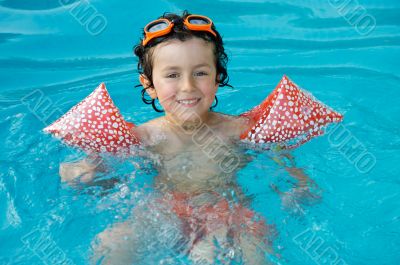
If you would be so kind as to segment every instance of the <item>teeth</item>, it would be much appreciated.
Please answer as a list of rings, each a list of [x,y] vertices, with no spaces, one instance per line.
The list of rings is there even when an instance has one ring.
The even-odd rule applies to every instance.
[[[191,100],[180,100],[177,102],[184,104],[192,104],[197,102],[198,100],[199,99],[195,99]]]

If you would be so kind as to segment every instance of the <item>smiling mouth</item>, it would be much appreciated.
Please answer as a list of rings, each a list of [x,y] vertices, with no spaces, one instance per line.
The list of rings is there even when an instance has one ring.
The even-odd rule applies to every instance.
[[[192,107],[196,106],[201,99],[202,98],[190,98],[192,99],[187,99],[177,100],[177,103],[186,107]]]

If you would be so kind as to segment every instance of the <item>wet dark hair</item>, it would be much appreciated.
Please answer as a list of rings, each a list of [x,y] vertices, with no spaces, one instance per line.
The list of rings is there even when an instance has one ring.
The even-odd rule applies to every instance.
[[[215,38],[210,32],[196,31],[192,31],[186,28],[183,23],[187,16],[192,15],[186,10],[182,12],[182,16],[172,13],[166,12],[157,19],[165,18],[170,21],[174,21],[174,27],[169,34],[153,39],[145,46],[142,45],[142,38],[140,41],[134,48],[134,54],[139,58],[137,66],[139,74],[144,74],[150,82],[150,85],[143,89],[146,89],[154,86],[152,77],[153,67],[153,50],[152,48],[159,44],[170,40],[177,39],[181,41],[185,41],[195,37],[200,38],[206,41],[214,44],[214,52],[216,67],[216,82],[218,82],[220,87],[227,86],[232,87],[228,84],[229,78],[227,71],[228,56],[225,52],[222,39],[214,24],[212,24],[212,28],[217,35]],[[143,38],[145,37],[143,31]]]

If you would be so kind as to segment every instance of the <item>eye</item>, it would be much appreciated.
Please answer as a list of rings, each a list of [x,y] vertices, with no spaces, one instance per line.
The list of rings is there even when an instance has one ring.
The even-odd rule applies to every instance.
[[[170,78],[174,78],[178,77],[178,74],[176,73],[171,73],[173,74],[169,74],[165,77]]]
[[[201,71],[194,74],[197,76],[203,76],[208,75],[208,73],[204,71]]]

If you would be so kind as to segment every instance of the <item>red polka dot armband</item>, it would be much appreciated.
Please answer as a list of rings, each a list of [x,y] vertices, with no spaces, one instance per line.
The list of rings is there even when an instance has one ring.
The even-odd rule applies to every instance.
[[[303,90],[288,78],[287,76],[283,76],[276,88],[272,92],[263,102],[249,111],[240,115],[252,119],[255,124],[254,126],[241,135],[241,139],[249,141],[253,143],[278,143],[288,147],[295,147],[310,140],[313,137],[323,134],[324,127],[333,122],[338,122],[342,120],[343,116],[317,100],[310,93]]]
[[[86,151],[105,152],[117,153],[126,151],[133,145],[139,144],[139,139],[129,130],[135,125],[125,121],[111,99],[104,83],[101,83],[91,94],[71,109],[52,124],[44,129],[45,132],[51,133],[55,136],[62,139],[66,143],[73,146],[77,146]]]

